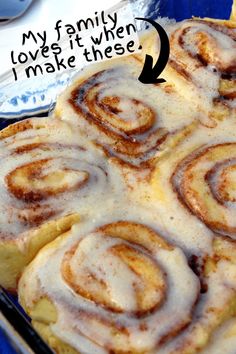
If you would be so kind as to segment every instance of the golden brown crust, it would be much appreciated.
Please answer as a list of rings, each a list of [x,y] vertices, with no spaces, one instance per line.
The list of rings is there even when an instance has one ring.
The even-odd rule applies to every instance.
[[[0,275],[1,273],[0,281],[2,286],[12,292],[16,292],[17,284],[22,272],[27,264],[32,260],[40,249],[45,245],[55,239],[55,238],[71,228],[72,225],[80,221],[80,217],[79,214],[72,214],[62,218],[48,222],[33,230],[27,235],[28,240],[27,245],[25,250],[21,250],[20,245],[16,242],[14,240],[10,240],[6,238],[0,241]]]

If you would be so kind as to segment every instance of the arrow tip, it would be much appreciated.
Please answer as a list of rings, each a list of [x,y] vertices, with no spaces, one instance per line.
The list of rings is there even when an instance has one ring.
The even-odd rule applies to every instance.
[[[141,83],[146,84],[153,84],[162,83],[166,82],[166,80],[162,78],[157,78],[150,76],[152,77],[141,77],[141,74],[140,77],[138,79]]]
[[[153,70],[153,57],[147,54],[145,58],[143,69],[138,79],[141,83],[146,84],[154,84],[166,82],[166,80],[157,76],[156,70]]]
[[[156,77],[154,72],[152,71],[148,71],[144,66],[144,70],[141,73],[138,79],[141,83],[146,84],[152,84],[163,83],[167,81],[163,78]]]

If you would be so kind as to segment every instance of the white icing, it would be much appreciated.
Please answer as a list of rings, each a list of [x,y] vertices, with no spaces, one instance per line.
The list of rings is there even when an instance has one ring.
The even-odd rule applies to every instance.
[[[0,209],[0,233],[4,236],[9,236],[20,239],[24,237],[27,241],[27,234],[24,233],[33,227],[28,223],[19,219],[19,215],[25,215],[27,220],[32,207],[31,203],[24,201],[21,197],[16,198],[8,188],[5,177],[16,169],[19,169],[29,163],[36,162],[47,159],[50,159],[43,167],[42,173],[32,179],[30,175],[28,180],[22,178],[27,187],[32,186],[31,191],[46,187],[50,180],[50,176],[55,172],[62,172],[64,179],[59,183],[63,183],[66,189],[65,193],[59,193],[54,196],[49,196],[35,204],[40,204],[42,211],[49,210],[58,211],[57,218],[74,212],[95,213],[102,208],[105,199],[107,207],[112,206],[117,201],[115,195],[119,196],[125,193],[125,188],[118,171],[111,167],[100,152],[90,146],[89,143],[80,138],[78,143],[78,133],[76,129],[72,130],[69,125],[55,120],[49,121],[36,119],[32,121],[35,126],[46,123],[45,127],[34,130],[30,129],[0,141],[0,157],[1,161],[0,182],[0,194],[1,198]],[[40,146],[22,153],[14,154],[14,149],[35,143],[40,143],[45,144],[46,148]],[[97,211],[90,207],[96,204]],[[49,181],[42,179],[46,176],[49,176]],[[57,187],[53,181],[51,187]]]
[[[131,196],[121,183],[120,175],[113,165],[109,166],[97,152],[96,157],[108,173],[112,187],[108,186],[101,175],[101,182],[92,195],[78,200],[71,198],[69,204],[81,212],[82,220],[80,224],[73,227],[69,235],[56,244],[41,251],[25,272],[21,282],[27,306],[31,307],[42,294],[48,295],[56,305],[58,312],[58,321],[50,327],[55,334],[83,354],[104,354],[110,352],[104,348],[113,341],[121,342],[123,348],[134,348],[156,354],[169,354],[181,347],[185,341],[192,343],[196,350],[197,328],[202,329],[202,340],[210,341],[208,347],[199,353],[206,354],[234,354],[236,341],[235,333],[229,338],[227,332],[235,324],[234,320],[227,322],[216,330],[212,338],[208,337],[210,332],[215,330],[222,309],[227,308],[236,291],[236,275],[235,266],[226,260],[218,261],[215,272],[210,273],[207,278],[208,291],[204,294],[199,294],[199,281],[188,265],[186,255],[206,256],[212,254],[212,244],[213,232],[181,203],[171,184],[170,180],[175,169],[180,162],[195,150],[220,143],[236,142],[236,120],[229,118],[219,123],[212,129],[199,125],[181,144],[158,151],[157,171],[152,180],[152,184],[139,184],[139,189],[135,188]],[[111,81],[110,70],[104,73],[100,82],[106,81],[98,99],[112,95],[122,97],[119,107],[123,110],[119,117],[127,122],[135,120],[137,109],[128,103],[130,98],[142,101],[155,112],[155,123],[150,132],[158,128],[163,128],[172,133],[199,118],[204,118],[203,111],[212,109],[212,99],[218,96],[219,74],[214,72],[212,67],[198,68],[191,61],[188,68],[191,72],[198,87],[190,89],[187,96],[193,98],[193,103],[181,96],[182,91],[169,93],[159,86],[143,85],[136,80],[141,66],[125,61],[125,67],[120,67],[120,60],[106,66],[114,68]],[[172,250],[161,249],[153,252],[152,256],[165,274],[167,289],[166,296],[160,308],[140,319],[130,316],[125,312],[137,310],[137,305],[133,283],[137,283],[141,286],[139,278],[119,257],[110,254],[110,250],[113,246],[130,242],[94,233],[95,228],[120,220],[127,220],[145,224],[157,231],[175,246]],[[70,266],[77,282],[87,273],[92,273],[107,284],[110,298],[113,303],[124,309],[124,313],[114,313],[75,292],[62,276],[62,261],[66,252],[76,245],[77,249],[70,260]],[[193,29],[185,37],[185,48],[193,54],[197,54],[197,44],[192,38],[199,30],[207,31],[218,43],[221,48],[220,59],[229,65],[236,52],[231,40],[202,24],[193,23]],[[75,122],[89,139],[97,139],[106,146],[111,142],[82,120],[78,119],[77,115],[66,102],[73,87],[59,98],[58,109],[63,119]],[[130,330],[130,337],[113,338],[113,334],[105,325],[82,316],[83,310],[123,325]],[[179,335],[175,334],[157,349],[151,350],[158,342],[180,324],[189,322],[189,326]],[[232,211],[225,211],[228,223],[235,223],[235,207]],[[13,142],[19,146],[32,138],[27,132],[22,132],[22,141]],[[186,58],[182,50],[177,49],[174,55],[184,62]],[[212,162],[204,161],[199,167],[208,170],[213,166]],[[68,175],[68,182],[72,183],[84,175]],[[141,141],[148,136],[149,132],[132,137],[137,141]],[[140,329],[140,322],[146,325],[148,330],[144,331]],[[131,175],[130,180],[133,184],[137,183],[136,176]],[[86,160],[94,161],[94,156],[86,154]],[[202,107],[196,107],[197,96],[200,100]],[[55,138],[49,134],[47,138],[50,143]],[[144,177],[145,172],[141,171],[138,175],[140,179]],[[88,112],[88,107],[82,102],[83,109]],[[12,145],[12,137],[5,141]],[[79,168],[87,171],[87,165]],[[155,189],[155,178],[159,187]],[[152,139],[146,146],[152,146]],[[182,24],[182,29],[190,24]],[[184,174],[180,170],[179,179]],[[83,85],[86,91],[90,86]],[[97,67],[87,75],[93,74]],[[138,250],[137,245],[131,246]],[[177,354],[182,354],[181,348]]]
[[[165,273],[168,290],[166,298],[160,308],[145,317],[143,321],[138,318],[132,317],[124,313],[114,315],[110,312],[96,305],[77,294],[67,285],[62,277],[60,270],[63,255],[71,246],[74,242],[82,239],[85,240],[85,246],[82,242],[72,261],[72,268],[76,269],[81,250],[86,257],[84,267],[89,266],[96,273],[101,276],[110,284],[118,302],[126,306],[122,302],[125,296],[129,309],[132,308],[132,284],[134,277],[132,273],[126,271],[120,263],[113,257],[105,259],[104,252],[107,247],[124,241],[120,239],[104,240],[98,234],[98,241],[89,231],[100,225],[104,218],[98,218],[95,224],[74,226],[70,237],[57,248],[45,250],[33,265],[33,268],[28,276],[26,287],[32,284],[30,279],[35,277],[34,270],[38,268],[37,275],[41,285],[49,296],[53,298],[58,308],[59,320],[52,327],[53,331],[66,339],[77,337],[75,348],[84,353],[89,353],[90,347],[80,341],[78,333],[84,333],[85,336],[98,344],[103,345],[110,340],[107,330],[96,331],[100,325],[79,317],[76,313],[83,308],[87,311],[109,319],[113,318],[131,329],[129,339],[126,344],[141,350],[152,347],[173,328],[187,319],[195,302],[199,289],[198,279],[188,266],[185,257],[180,249],[166,250],[160,249],[153,255]],[[70,320],[76,324],[76,328],[64,327]],[[140,321],[148,327],[148,331],[139,330]],[[73,308],[73,312],[62,304],[66,301]],[[107,214],[106,218],[108,222],[114,220],[114,216]],[[118,272],[114,278],[114,269]],[[36,266],[40,261],[40,269]],[[93,251],[93,259],[90,263],[91,257]],[[28,305],[30,305],[30,299],[27,299]],[[105,264],[110,261],[113,265]],[[124,219],[129,220],[130,216]],[[98,268],[102,269],[97,273]],[[124,288],[125,293],[121,293]]]
[[[108,127],[110,131],[116,132],[126,139],[138,142],[143,142],[143,146],[140,147],[140,152],[144,151],[146,153],[139,157],[135,156],[125,156],[116,152],[114,148],[116,141],[102,132],[101,128],[97,128],[92,124],[90,125],[68,102],[71,92],[78,87],[81,78],[78,75],[78,81],[70,87],[59,97],[57,102],[56,111],[60,118],[71,122],[79,127],[82,133],[87,135],[89,139],[98,141],[102,146],[106,146],[112,154],[118,156],[123,160],[130,162],[134,164],[138,164],[157,154],[156,148],[154,152],[152,148],[156,146],[156,142],[167,133],[171,133],[182,128],[193,121],[198,118],[198,114],[192,107],[192,103],[186,103],[186,99],[180,95],[171,86],[166,92],[164,86],[148,85],[144,85],[137,80],[142,69],[142,65],[138,61],[131,57],[108,63],[104,63],[103,66],[92,66],[81,73],[83,81],[89,79],[87,83],[82,83],[77,100],[77,104],[84,113],[91,113],[94,120],[98,119],[95,113],[90,111],[90,107],[83,100],[83,92],[87,92],[92,89],[94,94],[97,93],[100,100],[114,96],[120,98],[119,106],[123,111],[117,113],[118,118],[126,122],[128,118],[133,125],[135,120],[137,127],[143,126],[137,122],[141,107],[131,103],[131,100],[136,100],[153,111],[155,119],[152,125],[145,131],[141,133],[126,134],[120,129],[113,125],[109,124],[109,118],[103,125]],[[99,71],[99,68],[104,71],[95,78],[91,79],[91,76]],[[94,110],[99,108],[96,101]],[[104,108],[102,116],[107,116]],[[109,149],[109,144],[114,144],[114,147]]]
[[[211,246],[212,232],[195,216],[190,213],[187,207],[183,206],[176,193],[171,185],[171,177],[178,164],[193,152],[200,147],[205,147],[230,142],[236,142],[236,123],[234,118],[219,123],[217,127],[211,129],[201,126],[196,129],[179,144],[171,154],[164,154],[162,159],[158,162],[158,169],[152,180],[152,188],[148,185],[146,189],[144,188],[143,194],[137,195],[138,201],[144,205],[153,215],[153,210],[157,210],[160,227],[163,231],[169,241],[176,243],[189,253],[190,249],[192,253],[197,254],[200,250],[204,253],[211,253]],[[228,215],[230,223],[235,223],[235,207],[230,211],[224,208],[224,212]],[[147,198],[142,198],[144,194]]]
[[[109,294],[112,303],[116,304],[126,311],[135,311],[137,307],[134,291],[132,284],[139,281],[139,277],[132,272],[120,259],[108,251],[111,247],[120,243],[120,241],[116,239],[106,237],[105,243],[103,237],[98,234],[92,234],[81,241],[77,250],[70,263],[72,271],[78,279],[76,282],[80,283],[80,277],[82,277],[89,272],[95,275],[96,279],[105,281],[109,290]],[[125,274],[125,278],[121,276]]]
[[[171,82],[177,82],[177,87],[180,94],[184,95],[184,97],[191,100],[193,105],[199,104],[198,105],[199,114],[202,110],[209,114],[213,107],[213,99],[219,97],[219,89],[220,71],[215,67],[221,62],[223,72],[227,72],[227,68],[235,65],[236,47],[234,39],[230,37],[224,29],[222,31],[209,27],[211,26],[194,20],[192,21],[184,21],[175,25],[169,26],[168,32],[169,32],[173,42],[172,42],[170,58],[182,66],[189,74],[193,82],[193,86],[178,84],[178,78],[174,76],[166,70],[164,72],[164,77]],[[209,59],[209,64],[205,66],[198,65],[198,63],[191,55],[195,56],[200,53],[199,50],[199,43],[198,34],[202,33],[209,38],[208,46],[210,52],[213,51],[213,53]],[[235,106],[235,100],[228,100],[227,105],[233,109]],[[179,46],[179,36],[183,35],[183,46]],[[236,29],[230,29],[235,33]],[[184,35],[183,33],[187,28],[187,31]]]

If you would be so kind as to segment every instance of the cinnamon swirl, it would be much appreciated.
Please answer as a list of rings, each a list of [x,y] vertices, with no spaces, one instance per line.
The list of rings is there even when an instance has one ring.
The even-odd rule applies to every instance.
[[[96,353],[121,352],[134,353],[149,352],[169,338],[175,337],[191,320],[191,313],[199,292],[199,281],[188,265],[185,257],[181,250],[168,244],[160,235],[146,225],[127,220],[123,220],[104,224],[97,220],[97,226],[80,224],[42,250],[31,264],[21,279],[19,288],[21,302],[32,317],[34,323],[40,332],[44,322],[49,329],[44,329],[45,338],[50,344],[54,343],[53,349],[61,354],[60,341],[64,342],[79,352],[88,353]],[[44,303],[49,303],[54,315],[45,322],[43,318],[49,314],[42,309],[42,298]],[[172,315],[176,308],[176,300],[179,308],[174,319]],[[54,286],[49,286],[52,273]],[[49,336],[48,332],[52,332],[53,342]],[[179,274],[184,281],[178,281]]]
[[[230,21],[194,18],[176,24],[170,31],[170,37],[171,53],[169,62],[164,73],[164,77],[171,82],[174,82],[180,92],[188,99],[190,99],[197,109],[212,118],[218,120],[235,114],[236,100],[236,46],[235,42],[236,38],[236,25],[234,21]]]
[[[0,283],[9,288],[15,288],[17,280],[23,270],[19,283],[19,297],[35,328],[57,353],[109,354],[235,354],[236,342],[235,328],[236,304],[236,119],[236,22],[194,18],[180,23],[167,22],[167,30],[170,36],[171,56],[163,75],[167,82],[160,85],[143,85],[137,80],[143,66],[143,55],[136,55],[94,65],[82,71],[72,85],[59,97],[53,117],[46,119],[30,119],[2,131],[0,135],[0,157],[2,164],[0,175],[0,191],[2,196],[0,206]],[[153,31],[148,31],[141,40],[145,54],[148,47],[155,55],[159,50],[157,40],[153,38]]]
[[[78,78],[58,99],[55,111],[57,117],[71,122],[80,128],[81,133],[105,150],[106,154],[120,164],[137,168],[150,167],[151,163],[165,147],[172,135],[181,130],[198,118],[198,114],[178,93],[172,85],[144,85],[137,80],[143,65],[133,56],[94,66],[81,72]]]
[[[161,214],[164,221],[164,226],[179,240],[184,248],[187,244],[195,253],[199,246],[202,251],[206,248],[210,233],[215,233],[228,236],[234,240],[236,236],[235,229],[236,208],[235,210],[235,181],[236,123],[234,118],[231,118],[218,123],[217,127],[211,129],[200,125],[177,147],[160,158],[152,175],[151,184],[147,186],[146,192],[149,196],[149,200],[150,208],[156,208],[157,212]],[[191,235],[193,230],[198,239],[186,235]]]
[[[177,247],[170,244],[154,229],[149,227],[146,223],[141,224],[129,218],[105,224],[97,219],[94,225],[83,223],[77,226],[42,249],[25,271],[20,281],[19,292],[21,303],[32,318],[34,326],[57,353],[61,353],[65,350],[70,353],[154,353],[183,354],[196,353],[209,345],[212,335],[224,322],[236,313],[236,284],[235,257],[227,243],[222,243],[216,238],[211,255],[206,258],[201,269],[193,271],[184,253]],[[114,215],[105,215],[108,221],[114,219]],[[227,277],[222,276],[227,272]]]
[[[17,280],[23,267],[28,263],[42,246],[70,228],[73,223],[78,222],[80,211],[92,216],[95,202],[99,210],[105,199],[108,207],[116,201],[116,186],[120,195],[124,194],[118,172],[111,170],[107,162],[96,148],[79,138],[76,130],[67,123],[52,119],[43,119],[35,118],[11,125],[0,133],[0,158],[1,162],[0,183],[0,191],[1,195],[0,210],[0,284],[9,289],[15,289]]]

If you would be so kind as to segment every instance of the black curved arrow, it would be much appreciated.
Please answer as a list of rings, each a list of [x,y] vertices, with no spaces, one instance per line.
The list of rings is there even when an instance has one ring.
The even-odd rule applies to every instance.
[[[145,84],[158,83],[162,83],[166,81],[166,80],[162,78],[157,78],[161,74],[165,67],[167,63],[169,58],[170,48],[169,39],[166,32],[165,31],[162,26],[153,20],[145,18],[139,18],[138,16],[137,20],[143,20],[148,22],[152,24],[158,32],[160,40],[160,51],[158,59],[155,65],[153,67],[153,57],[147,54],[146,54],[144,66],[142,71],[138,79],[141,82]]]

